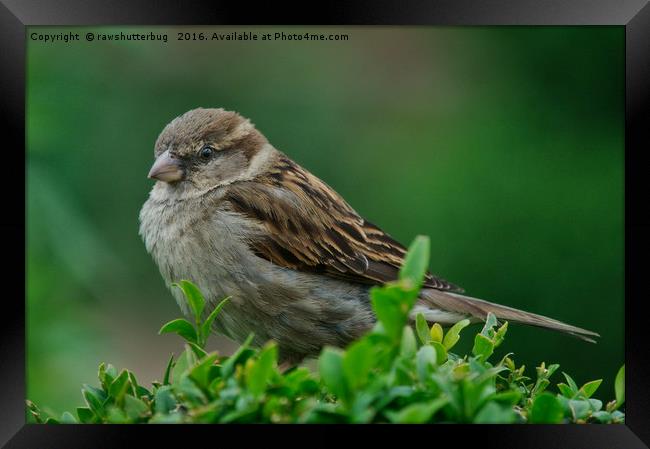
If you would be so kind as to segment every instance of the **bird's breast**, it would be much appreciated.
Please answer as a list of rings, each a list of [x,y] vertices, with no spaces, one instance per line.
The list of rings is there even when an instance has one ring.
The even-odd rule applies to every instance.
[[[247,243],[259,231],[250,220],[238,214],[219,207],[208,207],[200,201],[164,202],[149,198],[140,214],[140,231],[148,251],[152,256],[167,284],[187,279],[196,284],[208,300],[207,314],[226,296],[232,297],[215,322],[218,329],[238,341],[244,340],[252,331],[255,335],[255,344],[262,344],[269,339],[277,340],[286,351],[303,354],[317,353],[324,344],[342,345],[370,327],[374,320],[368,299],[368,287],[330,278],[321,274],[301,272],[278,266],[254,254]],[[179,289],[173,288],[173,293],[184,314],[189,315],[189,308]]]
[[[255,270],[251,270],[251,253],[245,243],[243,238],[247,225],[242,218],[230,212],[214,207],[208,208],[199,200],[188,200],[173,202],[154,201],[150,198],[143,207],[140,218],[141,222],[140,231],[147,249],[158,266],[163,277],[168,285],[184,279],[194,282],[202,291],[210,303],[215,303],[229,295],[243,297],[247,288],[256,276]],[[173,292],[184,313],[188,312],[184,299],[177,288]]]

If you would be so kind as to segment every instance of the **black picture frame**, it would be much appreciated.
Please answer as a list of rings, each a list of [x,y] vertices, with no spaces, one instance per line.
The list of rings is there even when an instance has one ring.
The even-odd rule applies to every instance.
[[[253,7],[247,2],[182,3],[175,0],[102,2],[98,0],[64,0],[53,2],[30,0],[0,0],[0,79],[4,178],[15,177],[15,185],[25,185],[24,156],[19,149],[25,147],[25,93],[26,25],[264,25],[270,24],[409,25],[460,26],[483,25],[615,25],[625,27],[625,111],[625,294],[626,425],[435,426],[408,427],[403,433],[404,426],[355,426],[355,430],[375,440],[404,435],[407,443],[421,437],[432,444],[449,438],[482,447],[575,448],[641,448],[650,443],[650,389],[646,380],[650,378],[647,343],[649,334],[643,307],[647,294],[643,287],[646,269],[644,262],[650,248],[650,221],[647,217],[648,165],[643,163],[644,150],[649,150],[650,116],[650,7],[646,0],[583,0],[570,2],[561,0],[433,1],[402,0],[398,2],[365,0],[347,4],[337,2],[283,6],[273,2]],[[9,195],[3,195],[4,205],[0,220],[5,252],[3,310],[0,322],[0,386],[1,395],[0,444],[7,448],[30,447],[59,447],[72,448],[132,446],[134,432],[148,438],[163,438],[169,443],[175,440],[193,441],[175,426],[46,426],[25,424],[25,310],[25,284],[17,281],[25,277],[25,198],[13,186]],[[305,426],[289,429],[285,426],[260,426],[276,441],[285,442],[302,438],[337,444],[342,426]],[[201,432],[205,438],[223,440],[225,435],[235,433],[246,441],[261,432],[249,432],[241,426],[223,426],[217,431],[209,426],[192,426],[192,432]]]

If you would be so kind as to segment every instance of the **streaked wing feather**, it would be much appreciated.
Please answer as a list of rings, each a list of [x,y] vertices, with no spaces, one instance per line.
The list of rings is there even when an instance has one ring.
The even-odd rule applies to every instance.
[[[366,284],[377,285],[397,279],[399,270],[404,260],[406,249],[378,227],[360,217],[340,196],[322,181],[282,155],[269,172],[253,181],[231,185],[223,198],[232,210],[257,220],[261,231],[258,236],[250,239],[251,249],[259,256],[280,266],[302,271],[320,272],[333,277]],[[428,272],[424,286],[441,290],[463,291],[458,287]],[[295,214],[296,208],[302,208],[302,214]]]

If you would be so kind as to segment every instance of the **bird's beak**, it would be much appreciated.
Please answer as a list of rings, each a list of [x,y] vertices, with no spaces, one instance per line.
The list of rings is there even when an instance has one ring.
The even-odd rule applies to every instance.
[[[184,178],[184,171],[179,159],[173,158],[170,154],[168,149],[158,157],[151,168],[148,174],[148,178],[155,179],[169,183],[181,180]]]

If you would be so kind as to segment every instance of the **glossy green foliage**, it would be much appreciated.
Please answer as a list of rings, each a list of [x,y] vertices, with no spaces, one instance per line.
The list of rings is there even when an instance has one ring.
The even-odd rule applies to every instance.
[[[462,356],[452,352],[469,320],[461,320],[446,331],[438,324],[429,325],[421,314],[410,320],[410,314],[428,264],[428,239],[420,237],[412,244],[398,281],[371,290],[371,301],[379,321],[372,331],[344,349],[325,347],[318,360],[318,374],[300,366],[283,372],[279,369],[277,346],[271,341],[259,350],[251,347],[252,336],[230,357],[205,352],[205,344],[215,317],[228,303],[224,300],[206,316],[206,302],[198,288],[186,280],[178,284],[187,299],[195,319],[193,324],[181,318],[165,324],[160,332],[175,332],[187,341],[185,351],[176,359],[172,356],[164,372],[162,382],[154,382],[150,389],[140,386],[130,370],[117,371],[112,365],[99,365],[99,386],[84,385],[82,393],[86,405],[59,417],[49,416],[28,400],[28,415],[33,422],[61,423],[415,423],[621,423],[625,416],[619,409],[624,400],[624,370],[616,378],[616,399],[605,405],[593,397],[602,381],[597,379],[579,386],[566,372],[555,393],[549,391],[550,379],[560,366],[542,364],[536,368],[535,379],[526,376],[524,366],[517,367],[509,353],[494,361],[494,352],[503,343],[508,327],[506,323],[499,325],[495,316],[490,313],[480,333],[475,335],[472,354]]]

